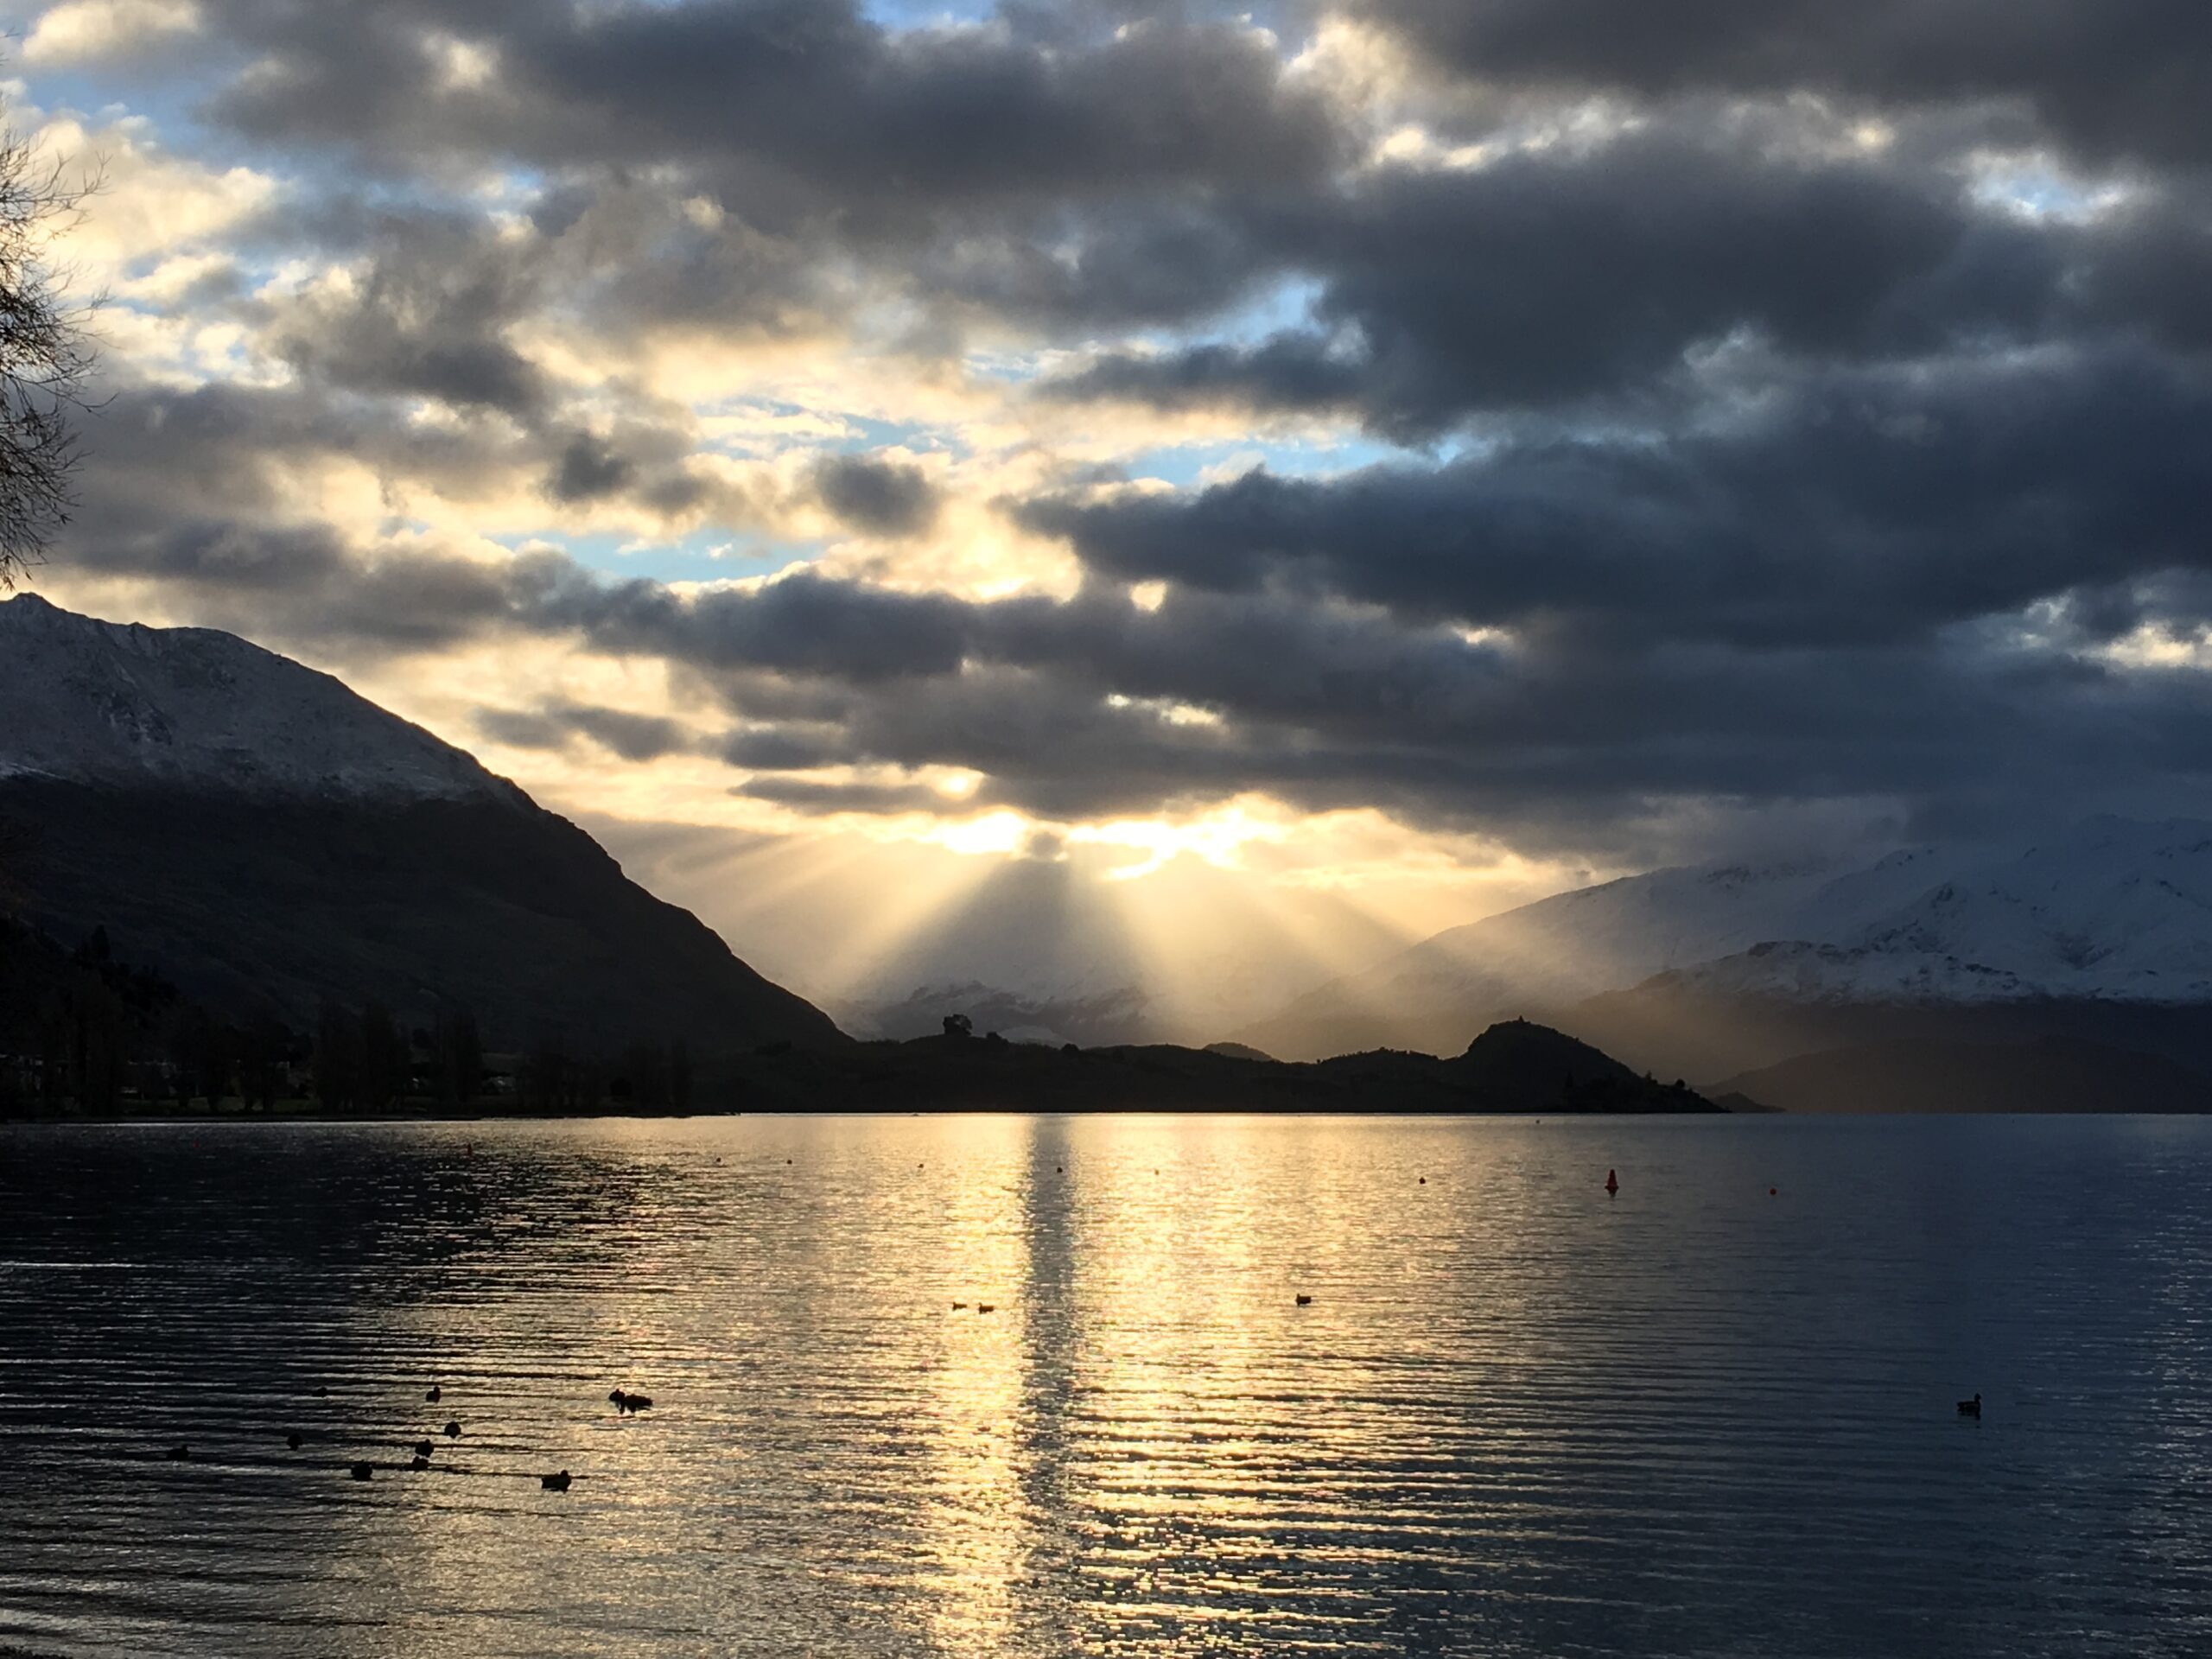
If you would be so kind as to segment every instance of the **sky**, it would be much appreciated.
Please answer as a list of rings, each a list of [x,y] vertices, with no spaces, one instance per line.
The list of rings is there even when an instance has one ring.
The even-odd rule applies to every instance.
[[[55,601],[118,619],[223,626],[334,672],[585,823],[656,890],[697,909],[763,969],[824,996],[930,973],[1096,992],[1145,976],[1246,1002],[1542,893],[1662,864],[2005,831],[2048,817],[2212,811],[2212,11],[2196,0],[1368,0],[1262,7],[477,0],[68,0],[4,7],[8,118],[99,187],[61,251],[104,351],[78,514],[35,581]]]

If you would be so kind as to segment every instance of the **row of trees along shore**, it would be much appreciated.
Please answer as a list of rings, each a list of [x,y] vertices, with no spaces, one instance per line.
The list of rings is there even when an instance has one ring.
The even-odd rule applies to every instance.
[[[639,1040],[609,1056],[574,1052],[561,1032],[543,1031],[518,1054],[486,1054],[474,1014],[460,1002],[443,1001],[427,1025],[407,1027],[384,1002],[324,1001],[311,1032],[296,1031],[270,1012],[232,1019],[184,995],[159,971],[120,960],[102,927],[71,950],[40,929],[0,917],[0,1116],[124,1113],[238,1107],[251,1111],[303,1110],[360,1115],[404,1110],[411,1105],[545,1112],[688,1110],[693,1093],[690,1055],[683,1040]]]

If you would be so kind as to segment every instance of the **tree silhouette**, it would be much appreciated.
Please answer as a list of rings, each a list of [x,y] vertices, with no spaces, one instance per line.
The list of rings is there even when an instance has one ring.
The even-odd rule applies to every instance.
[[[41,559],[52,532],[67,522],[73,501],[71,478],[79,457],[70,417],[84,408],[84,392],[96,360],[82,327],[82,313],[65,301],[66,281],[46,257],[55,237],[74,224],[91,185],[67,181],[61,163],[41,162],[31,142],[10,130],[0,129],[0,592]]]

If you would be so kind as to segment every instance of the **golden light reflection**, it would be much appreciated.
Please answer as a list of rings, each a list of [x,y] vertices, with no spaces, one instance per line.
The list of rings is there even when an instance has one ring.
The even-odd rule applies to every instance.
[[[1028,1240],[1023,1221],[1021,1142],[1028,1127],[1017,1120],[970,1120],[961,1175],[938,1185],[942,1246],[934,1266],[942,1324],[925,1377],[922,1483],[931,1499],[918,1512],[921,1547],[935,1565],[927,1606],[937,1652],[1015,1651],[1016,1597],[1030,1545],[1022,1489],[1024,1449],[1019,1427],[1027,1363],[1024,1344],[1025,1292],[1031,1281]]]

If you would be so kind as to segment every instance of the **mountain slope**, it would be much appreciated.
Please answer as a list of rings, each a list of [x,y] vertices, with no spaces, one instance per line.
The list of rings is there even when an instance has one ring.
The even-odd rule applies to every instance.
[[[267,1009],[296,1027],[311,1024],[321,999],[384,1001],[407,1023],[427,1023],[442,1003],[468,1006],[494,1048],[555,1036],[580,1054],[681,1036],[704,1055],[740,1052],[762,1042],[843,1043],[828,1016],[753,972],[697,919],[639,889],[589,837],[452,747],[359,697],[336,681],[220,632],[117,626],[20,597],[0,607],[0,810],[27,842],[14,878],[29,915],[68,938],[105,924],[133,957],[150,960],[189,992],[239,1014]]]

